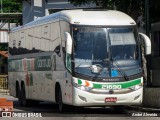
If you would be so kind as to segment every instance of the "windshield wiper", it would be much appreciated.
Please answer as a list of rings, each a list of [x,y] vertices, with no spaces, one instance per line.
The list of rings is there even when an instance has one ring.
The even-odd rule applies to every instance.
[[[126,81],[129,81],[129,79],[125,72],[124,73],[123,69],[120,69],[118,62],[113,59],[112,52],[111,48],[110,47],[111,55],[111,60],[114,64],[115,62],[116,67],[121,75],[122,76],[123,76]]]
[[[115,61],[111,56],[111,60],[114,64],[115,63],[116,66],[119,72],[124,78],[127,82],[129,79],[129,78],[126,74],[122,68],[121,70],[117,61]]]

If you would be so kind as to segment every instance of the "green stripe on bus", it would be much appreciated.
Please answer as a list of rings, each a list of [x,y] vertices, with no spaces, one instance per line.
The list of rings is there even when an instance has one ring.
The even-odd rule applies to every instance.
[[[93,83],[93,88],[98,88],[96,89],[104,88],[101,86],[108,85],[106,86],[110,85],[112,86],[113,85],[121,85],[121,88],[128,88],[132,86],[134,86],[141,83],[141,79],[137,79],[135,80],[126,82],[122,83],[124,82],[119,83],[115,83],[109,84],[111,83],[107,84],[101,84]]]
[[[141,79],[136,79],[134,80],[125,82],[121,82],[117,83],[119,82],[113,83],[100,84],[98,83],[93,83],[93,88],[100,89],[105,87],[103,86],[121,86],[122,89],[131,87],[137,85],[141,83]],[[82,80],[78,79],[78,84],[81,85],[82,85]]]

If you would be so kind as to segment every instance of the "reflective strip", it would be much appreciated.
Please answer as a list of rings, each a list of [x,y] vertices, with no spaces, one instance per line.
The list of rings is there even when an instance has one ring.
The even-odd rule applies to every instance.
[[[106,88],[112,87],[111,88],[118,86],[120,88],[127,88],[137,85],[141,83],[141,79],[138,79],[134,80],[122,83],[123,82],[119,83],[115,83],[109,84],[111,83],[106,84],[108,83],[104,84],[93,83],[93,88],[100,89],[100,88],[104,88],[106,85]]]
[[[141,78],[129,81],[124,82],[120,82],[108,83],[97,83],[89,81],[79,79],[75,78],[74,77],[74,82],[79,84],[80,85],[88,86],[88,84],[90,88],[91,87],[97,89],[105,89],[103,88],[110,89],[122,89],[131,87],[139,84],[143,82],[143,80],[141,80]]]

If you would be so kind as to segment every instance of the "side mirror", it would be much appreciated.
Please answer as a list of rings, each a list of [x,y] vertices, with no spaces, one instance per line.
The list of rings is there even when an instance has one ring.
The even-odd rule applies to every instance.
[[[142,33],[139,33],[139,34],[143,40],[145,47],[145,53],[146,55],[150,55],[151,53],[151,42],[149,38],[149,37]]]
[[[66,39],[65,38],[66,42],[66,53],[71,54],[72,52],[72,39],[70,33],[66,32],[65,31],[65,35]]]

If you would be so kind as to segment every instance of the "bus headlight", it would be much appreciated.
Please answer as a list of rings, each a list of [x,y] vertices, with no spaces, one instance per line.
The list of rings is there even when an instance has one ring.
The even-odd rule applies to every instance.
[[[135,90],[137,90],[141,88],[142,86],[142,84],[138,84],[140,85],[137,85],[130,87],[130,89]]]
[[[92,88],[91,87],[81,86],[78,88],[85,91],[90,91]]]
[[[85,86],[77,84],[77,83],[72,82],[73,87],[75,87],[81,90],[85,91],[89,91],[93,88]]]

